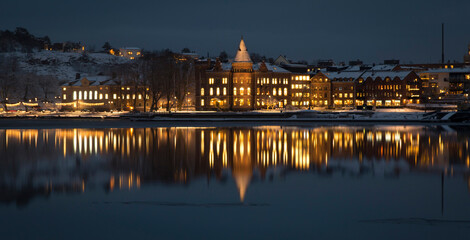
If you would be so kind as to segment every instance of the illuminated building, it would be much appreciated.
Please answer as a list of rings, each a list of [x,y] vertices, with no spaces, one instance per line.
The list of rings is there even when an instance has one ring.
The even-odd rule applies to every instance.
[[[218,59],[212,67],[210,61],[207,62],[206,68],[202,67],[196,74],[196,110],[238,110],[238,111],[268,108],[283,107],[291,104],[290,99],[290,95],[291,91],[289,83],[291,76],[290,72],[280,67],[263,62],[254,64],[251,60],[243,39],[241,39],[235,59],[230,63],[222,63]]]
[[[132,60],[135,59],[136,59],[142,56],[142,52],[140,48],[132,47],[126,47],[124,48],[120,48],[119,51],[121,57],[124,57]]]
[[[79,110],[86,109],[99,111],[122,110],[136,110],[143,111],[145,105],[147,109],[150,108],[151,100],[148,93],[148,89],[143,86],[136,89],[134,86],[122,85],[120,81],[106,76],[93,76],[74,80],[60,87],[62,91],[61,96],[62,103],[57,105],[61,105],[63,110]]]
[[[418,103],[421,96],[421,80],[417,74],[411,71],[403,71],[399,72],[393,71],[383,71],[379,72],[367,71],[361,72],[320,72],[312,77],[312,96],[311,101],[312,105],[317,106],[342,107],[343,106],[361,106],[365,105],[383,107],[391,107],[402,106],[411,103]]]

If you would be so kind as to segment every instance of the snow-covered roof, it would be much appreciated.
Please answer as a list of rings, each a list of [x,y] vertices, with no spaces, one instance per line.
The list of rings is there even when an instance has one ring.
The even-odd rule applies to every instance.
[[[376,65],[371,68],[372,71],[391,71],[398,65]]]
[[[355,65],[353,66],[349,66],[344,70],[342,71],[347,71],[352,72],[357,71],[361,71],[361,66],[359,65]]]
[[[322,72],[324,75],[331,79],[356,79],[360,77],[364,72],[362,71],[360,72]]]
[[[270,71],[280,73],[289,73],[291,72],[287,70],[278,66],[270,64],[271,63],[265,63],[266,66],[269,72]],[[254,70],[259,70],[260,67],[262,63],[256,63],[258,64],[254,64],[253,67]]]
[[[470,73],[470,68],[445,68],[441,69],[434,69],[422,72],[423,73]]]
[[[392,79],[396,78],[397,76],[399,79],[403,79],[413,72],[411,71],[397,71],[383,72],[379,72],[367,71],[360,77],[364,79],[370,77],[373,79],[375,79],[379,77],[382,79],[384,79],[388,77]]]
[[[245,45],[243,38],[242,38],[239,45],[239,48],[235,57],[234,62],[252,62],[249,54]]]
[[[120,49],[127,50],[142,50],[140,48],[136,47],[124,47]]]

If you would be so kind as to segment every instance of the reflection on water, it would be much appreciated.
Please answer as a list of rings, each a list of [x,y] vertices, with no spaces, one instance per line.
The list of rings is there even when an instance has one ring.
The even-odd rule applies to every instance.
[[[224,128],[190,128],[94,129],[20,130],[0,130],[0,201],[4,203],[15,202],[20,205],[27,204],[34,196],[47,196],[53,193],[68,192],[86,192],[89,186],[97,186],[109,191],[138,189],[143,185],[154,182],[186,184],[194,178],[216,179],[222,181],[230,174],[233,178],[239,191],[240,201],[244,200],[247,189],[254,176],[264,179],[268,177],[271,169],[278,169],[282,175],[294,172],[308,172],[325,174],[344,173],[351,175],[371,175],[394,176],[413,171],[423,172],[461,178],[470,184],[469,171],[470,157],[468,142],[470,132],[466,129],[453,129],[446,127],[398,126],[368,127],[324,127],[308,128],[286,127]]]

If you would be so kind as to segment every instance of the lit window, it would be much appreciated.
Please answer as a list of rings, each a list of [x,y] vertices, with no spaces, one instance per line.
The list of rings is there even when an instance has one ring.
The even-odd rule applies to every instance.
[[[103,99],[103,93],[102,95],[100,92],[99,97],[100,100]]]
[[[127,94],[127,99],[130,99],[130,94]]]
[[[247,95],[251,95],[251,88],[249,86],[247,89]]]
[[[108,94],[105,94],[105,99],[108,99]]]
[[[228,79],[226,78],[222,78],[222,84],[227,84],[228,83]]]
[[[117,94],[113,94],[113,99],[117,99]]]
[[[282,94],[282,89],[280,88],[278,88],[278,95],[281,96]]]
[[[224,95],[228,94],[226,92],[226,87],[224,87],[223,90],[223,95]]]
[[[63,94],[63,100],[66,100],[66,94]]]
[[[87,100],[87,91],[84,91],[84,94],[83,99],[86,100]]]
[[[287,92],[288,92],[286,87],[285,89],[284,87],[284,96],[287,96]]]
[[[214,78],[209,78],[209,84],[214,84]]]
[[[201,99],[201,106],[204,106],[204,99]]]
[[[94,94],[94,98],[95,100],[98,99],[98,91],[95,91]],[[102,99],[101,96],[100,99]]]
[[[89,99],[92,100],[93,98],[93,92],[91,91],[89,91]]]
[[[240,89],[240,95],[244,96],[242,95],[244,95],[244,89],[242,86]]]
[[[138,96],[139,101],[140,100],[142,99],[142,95],[140,93]]]
[[[214,95],[213,94],[213,88],[210,88],[210,96]]]
[[[234,88],[233,93],[233,95],[237,95],[237,88]]]
[[[77,100],[77,92],[75,91],[73,91],[73,100]]]
[[[204,88],[201,88],[201,96],[204,96]]]
[[[220,90],[217,86],[216,91],[216,95],[219,96],[220,94]]]

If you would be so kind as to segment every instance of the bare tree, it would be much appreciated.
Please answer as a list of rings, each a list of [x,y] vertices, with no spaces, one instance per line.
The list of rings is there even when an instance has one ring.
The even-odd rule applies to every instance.
[[[175,75],[175,95],[177,102],[177,106],[178,110],[181,110],[185,102],[187,97],[190,90],[190,84],[194,82],[194,64],[193,62],[188,60],[189,61],[177,62],[175,70],[176,70]]]
[[[0,59],[0,100],[3,105],[5,110],[8,110],[7,105],[9,98],[11,98],[12,92],[14,91],[17,77],[19,73],[18,60],[14,57],[8,57],[2,56]]]
[[[44,97],[43,98],[43,99],[46,103],[49,99],[49,96],[55,92],[55,91],[58,87],[58,80],[53,76],[48,75],[46,76],[36,76],[38,80],[37,82],[39,87],[42,91]]]

